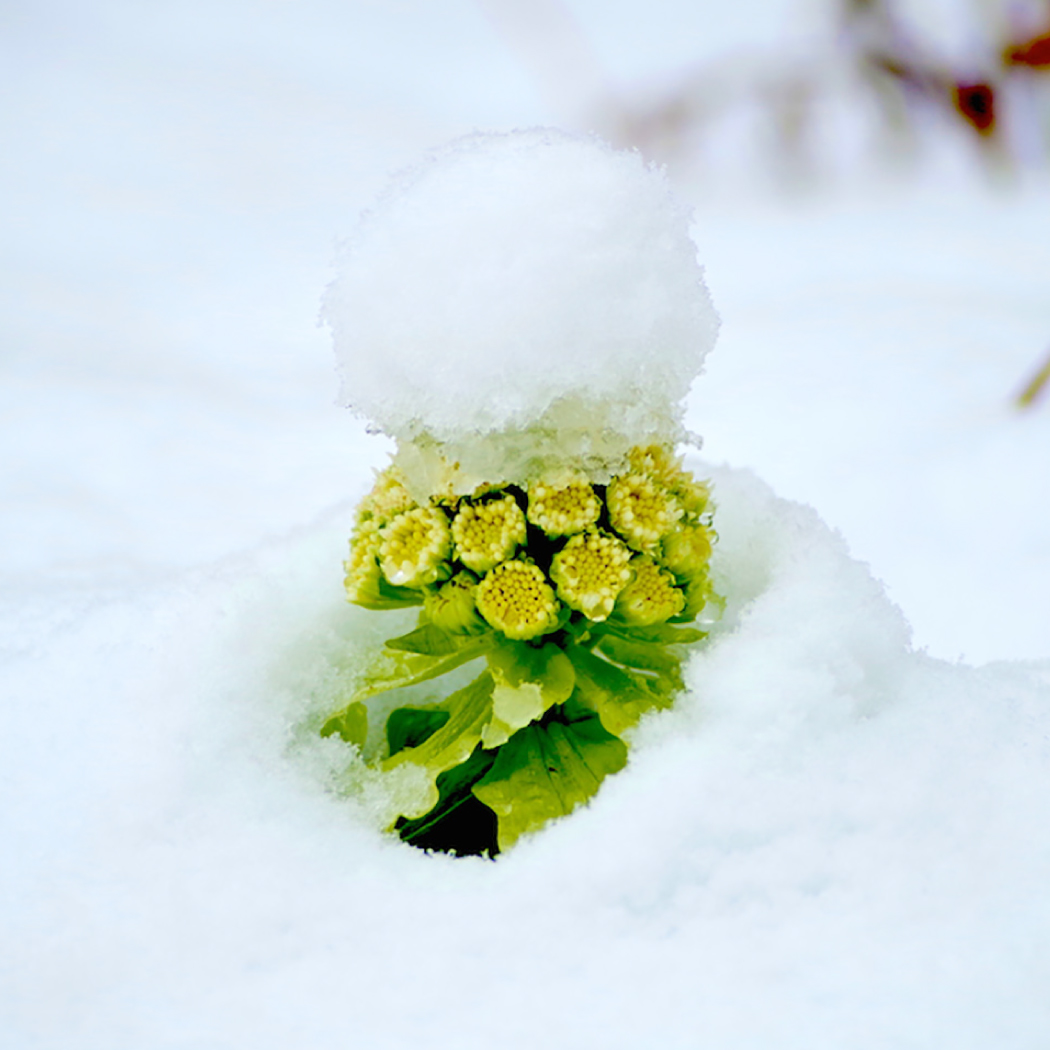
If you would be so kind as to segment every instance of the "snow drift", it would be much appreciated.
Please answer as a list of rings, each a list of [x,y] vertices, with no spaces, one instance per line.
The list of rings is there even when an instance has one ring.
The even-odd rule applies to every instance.
[[[1050,835],[1044,812],[1050,786],[1050,667],[999,666],[975,671],[910,652],[903,617],[811,510],[779,500],[749,474],[714,471],[723,538],[716,556],[719,587],[734,599],[716,638],[689,665],[690,688],[673,710],[643,722],[627,765],[590,804],[493,863],[426,855],[379,832],[366,805],[339,794],[345,754],[312,742],[311,714],[337,691],[372,619],[344,605],[337,580],[350,508],[283,542],[163,590],[134,592],[89,610],[4,666],[10,709],[3,744],[6,873],[0,1013],[10,1045],[70,1049],[100,1046],[371,1047],[534,1045],[541,1032],[561,1045],[775,1047],[916,1045],[1037,1047],[1045,1033]]]

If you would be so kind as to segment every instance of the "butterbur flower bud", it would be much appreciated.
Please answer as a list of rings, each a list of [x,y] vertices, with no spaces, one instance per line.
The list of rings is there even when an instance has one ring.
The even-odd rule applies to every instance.
[[[607,500],[610,523],[617,533],[638,551],[651,551],[671,530],[682,516],[682,508],[674,497],[661,485],[643,474],[631,474],[612,479],[607,491]]]
[[[344,583],[348,601],[355,603],[367,603],[378,593],[380,570],[377,559],[381,542],[380,530],[374,522],[366,521],[356,529],[350,540],[350,556],[344,564],[345,576]]]
[[[477,610],[492,627],[503,632],[509,639],[526,640],[551,632],[558,623],[558,604],[554,593],[542,571],[533,563],[521,560],[510,560],[502,563],[490,571],[478,585],[476,595]]]
[[[424,600],[424,608],[427,619],[436,626],[457,634],[473,634],[485,630],[485,623],[477,613],[475,605],[476,600],[477,580],[472,573],[464,571],[459,573],[433,593],[428,594]]]
[[[627,454],[632,473],[645,475],[669,492],[677,501],[687,519],[696,520],[707,511],[710,500],[710,490],[707,484],[697,481],[691,473],[682,468],[680,457],[675,457],[670,446],[637,446]]]
[[[590,483],[582,478],[572,478],[561,483],[537,482],[529,486],[527,515],[529,521],[551,537],[567,536],[582,532],[597,521],[601,512],[601,504]]]
[[[709,530],[702,525],[695,524],[678,527],[665,537],[662,544],[661,564],[680,579],[690,578],[704,570],[710,561],[712,546]]]
[[[477,573],[485,573],[513,555],[518,546],[526,541],[526,519],[513,496],[507,495],[500,499],[475,504],[464,503],[454,517],[451,528],[456,558],[469,569]]]
[[[630,580],[632,571],[627,567],[633,552],[617,538],[596,529],[572,537],[554,557],[551,566],[551,577],[556,586],[557,596],[571,608],[583,613],[588,619],[598,622],[606,620],[613,609],[617,597]]]
[[[442,511],[433,507],[418,507],[398,515],[382,532],[382,540],[379,552],[379,562],[386,579],[396,586],[419,587],[436,582],[447,574],[446,560],[450,555],[451,539],[447,519]]]
[[[626,625],[642,627],[662,623],[682,612],[685,605],[685,595],[675,584],[675,580],[671,573],[663,570],[647,555],[639,555],[631,561],[632,579],[620,594],[615,607],[617,618]]]
[[[670,485],[670,489],[677,500],[687,518],[691,520],[697,520],[708,511],[710,503],[710,489],[708,485],[695,479],[692,475],[685,471],[681,471]]]
[[[376,481],[371,491],[362,501],[358,509],[358,521],[370,520],[381,526],[391,521],[398,515],[415,507],[415,502],[406,488],[402,475],[396,468],[391,466],[377,475]]]

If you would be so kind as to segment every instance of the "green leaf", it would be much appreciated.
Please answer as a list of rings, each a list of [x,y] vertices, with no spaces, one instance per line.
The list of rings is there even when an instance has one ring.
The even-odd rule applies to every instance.
[[[655,680],[615,665],[584,648],[571,646],[567,653],[576,671],[576,689],[575,698],[595,712],[606,730],[617,736],[637,723],[641,716],[651,709],[669,707],[672,703],[674,691],[666,681]]]
[[[671,623],[688,622],[694,620],[701,611],[711,606],[718,616],[724,611],[725,599],[715,593],[713,584],[706,570],[690,578],[685,584],[686,604],[681,613],[671,619]]]
[[[354,695],[356,701],[390,690],[417,684],[444,674],[483,655],[494,643],[494,634],[480,636],[463,636],[463,644],[451,653],[434,655],[387,648],[379,652],[367,669],[364,682]]]
[[[450,716],[449,711],[434,706],[426,708],[406,707],[395,709],[388,717],[386,728],[386,735],[389,747],[389,753],[393,755],[407,747],[417,747],[423,743],[448,721]]]
[[[464,762],[471,754],[480,741],[483,727],[491,718],[493,682],[492,675],[486,670],[469,685],[455,692],[440,705],[449,712],[449,719],[422,743],[414,747],[405,747],[382,762],[382,769],[390,770],[408,761],[424,768],[431,778],[430,790],[424,804],[404,816],[411,818],[422,816],[440,800],[436,780],[441,773]]]
[[[400,820],[395,827],[403,840],[419,848],[442,850],[460,855],[497,854],[497,819],[494,813],[473,794],[472,787],[492,768],[496,753],[478,748],[465,762],[442,773],[437,779],[439,801],[429,812],[413,820]]]
[[[489,632],[491,628],[476,610],[477,577],[467,570],[461,570],[440,588],[427,588],[424,600],[424,608],[420,622],[430,622],[455,634],[479,634]]]
[[[385,645],[389,649],[434,656],[443,656],[453,654],[477,642],[479,636],[451,632],[432,623],[425,623],[407,634],[386,640]]]
[[[482,741],[486,748],[498,747],[519,729],[542,717],[550,707],[568,700],[575,686],[575,671],[561,647],[551,643],[536,647],[523,642],[503,641],[488,654],[488,664],[494,680],[492,720],[482,731]]]
[[[681,689],[683,685],[681,674],[681,658],[665,648],[646,642],[636,641],[609,634],[601,640],[596,647],[602,654],[612,661],[625,667],[635,669],[653,674],[665,680],[660,686],[672,689]]]
[[[690,644],[707,638],[707,633],[696,628],[676,627],[666,623],[643,627],[635,627],[620,625],[607,621],[602,627],[601,634],[613,634],[628,640],[644,642],[660,645],[669,645]]]
[[[473,788],[474,795],[495,812],[499,820],[498,843],[500,850],[507,850],[522,834],[539,828],[548,820],[568,814],[595,794],[604,777],[620,770],[626,763],[626,745],[605,730],[595,714],[570,701],[551,719],[529,725],[515,734],[499,750],[492,768]]]
[[[352,603],[369,610],[382,611],[404,608],[423,604],[424,597],[422,592],[416,589],[392,585],[382,576],[381,572],[377,572],[373,583],[366,593],[361,593]]]
[[[320,731],[320,735],[326,738],[337,734],[346,742],[363,748],[367,737],[368,727],[368,715],[366,706],[359,702],[354,702],[336,714],[327,719]]]

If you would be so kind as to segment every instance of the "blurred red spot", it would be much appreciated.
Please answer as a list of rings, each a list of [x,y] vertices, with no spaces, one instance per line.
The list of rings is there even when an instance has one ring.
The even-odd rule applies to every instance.
[[[1008,65],[1022,65],[1034,68],[1045,68],[1050,67],[1050,32],[1040,36],[1036,37],[1026,43],[1009,48],[1004,53],[1004,62]]]
[[[957,110],[980,134],[989,134],[994,130],[995,118],[995,99],[992,87],[988,83],[972,83],[974,84],[958,83],[953,87],[954,103]]]

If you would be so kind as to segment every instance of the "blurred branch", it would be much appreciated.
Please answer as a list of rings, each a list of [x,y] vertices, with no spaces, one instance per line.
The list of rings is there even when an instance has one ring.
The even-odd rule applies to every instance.
[[[1043,69],[1050,68],[1050,29],[1048,31],[1021,43],[1008,46],[1003,53],[1003,65],[1008,66],[1024,66],[1033,69]]]
[[[988,160],[1019,164],[1002,126],[1008,115],[1011,135],[1020,135],[1050,156],[1050,121],[1043,121],[1006,89],[1014,80],[1027,80],[1030,92],[1050,84],[1050,3],[1038,9],[1023,0],[985,0],[994,18],[983,25],[980,53],[974,62],[947,61],[899,15],[907,0],[834,0],[833,45],[817,44],[790,55],[779,49],[757,50],[680,72],[672,86],[657,97],[615,89],[602,68],[584,32],[564,0],[477,0],[480,9],[529,71],[543,97],[560,119],[577,125],[587,118],[618,144],[634,146],[661,160],[687,160],[704,151],[715,122],[728,115],[758,112],[770,131],[771,159],[779,172],[793,177],[805,170],[830,109],[852,109],[861,123],[875,110],[892,146],[907,145],[910,153],[936,128],[920,111],[940,111],[947,123],[965,127]]]
[[[806,141],[814,138],[823,100],[844,99],[860,114],[869,103],[859,95],[850,100],[846,83],[836,69],[852,70],[886,125],[897,137],[914,125],[928,136],[931,126],[917,111],[932,108],[971,133],[986,155],[1011,161],[1002,129],[1004,110],[1015,101],[1006,87],[1012,80],[1050,73],[1050,25],[1033,33],[1015,25],[1008,30],[986,27],[983,54],[970,64],[946,60],[900,19],[894,0],[839,0],[837,46],[832,52],[815,49],[811,55],[787,59],[779,52],[760,53],[680,75],[674,88],[653,103],[613,101],[608,108],[613,135],[623,142],[672,155],[694,151],[714,116],[756,100],[772,122],[783,155],[798,155]],[[1041,143],[1044,154],[1050,149],[1050,128],[1031,120],[1021,128],[1028,114],[1012,114],[1014,131]]]
[[[913,153],[939,126],[965,129],[992,170],[1020,166],[1027,158],[1050,156],[1050,120],[1039,114],[1039,92],[1043,92],[1044,114],[1050,114],[1050,2],[1044,0],[1040,9],[1021,0],[989,0],[977,58],[969,63],[946,59],[899,16],[904,0],[837,0],[834,45],[810,45],[807,53],[761,49],[680,71],[671,88],[658,97],[612,89],[582,30],[562,0],[477,0],[485,15],[529,69],[550,106],[573,124],[588,115],[614,143],[638,148],[651,157],[669,161],[696,159],[710,142],[715,122],[734,114],[759,114],[772,168],[795,184],[799,176],[817,173],[815,150],[828,111],[852,111],[862,129],[871,110],[878,114],[887,146]],[[1049,358],[1017,398],[1019,408],[1030,406],[1050,383]],[[745,121],[736,124],[752,134],[755,128]],[[929,121],[930,113],[942,115],[941,124]]]
[[[1047,358],[1018,396],[1016,400],[1017,407],[1022,409],[1030,407],[1041,395],[1050,381],[1050,353]]]

